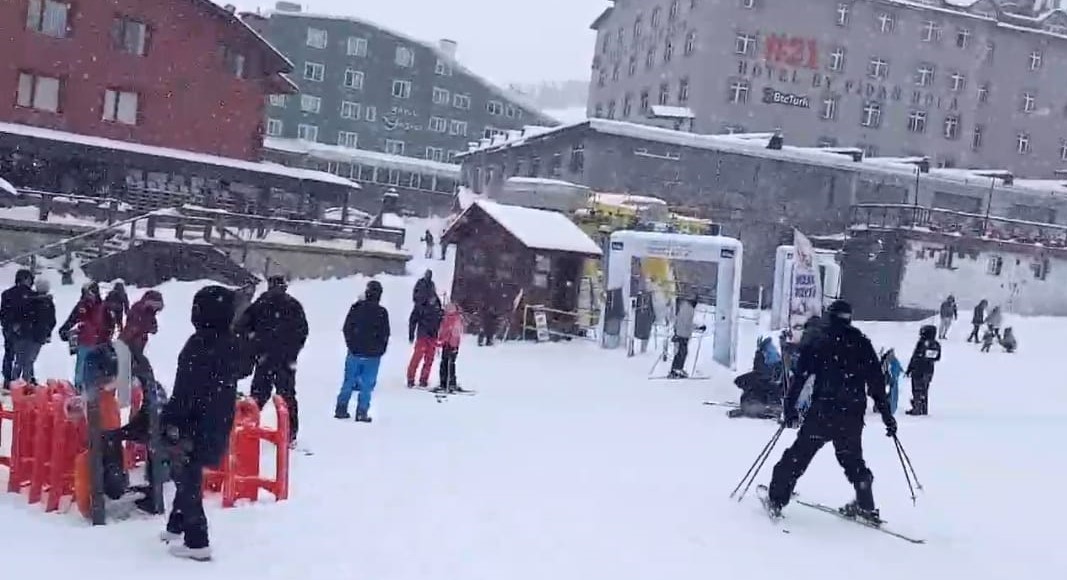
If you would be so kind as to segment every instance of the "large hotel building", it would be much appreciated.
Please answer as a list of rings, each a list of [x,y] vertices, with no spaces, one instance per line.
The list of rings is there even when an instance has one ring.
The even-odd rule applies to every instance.
[[[798,145],[859,146],[871,155],[927,156],[940,166],[1002,168],[1027,176],[1052,176],[1067,165],[1067,77],[1061,64],[1067,61],[1067,13],[1059,0],[616,0],[591,25],[598,33],[588,108],[590,116],[667,126],[702,133],[782,131],[786,142]]]

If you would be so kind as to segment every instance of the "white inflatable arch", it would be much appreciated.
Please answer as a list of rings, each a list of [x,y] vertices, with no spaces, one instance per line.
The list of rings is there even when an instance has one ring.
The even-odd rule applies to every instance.
[[[791,244],[777,247],[773,282],[771,320],[771,328],[777,330],[785,327],[788,323],[788,312],[791,290],[793,267],[795,263],[795,248]],[[815,262],[822,278],[824,309],[831,302],[840,297],[841,283],[841,268],[836,259],[837,252],[830,250],[816,249]]]
[[[621,289],[624,304],[629,308],[633,258],[651,257],[719,264],[715,292],[716,306],[715,310],[713,358],[719,363],[732,369],[736,368],[743,246],[739,240],[722,236],[709,236],[654,232],[632,231],[617,231],[611,235],[607,256],[606,291]]]

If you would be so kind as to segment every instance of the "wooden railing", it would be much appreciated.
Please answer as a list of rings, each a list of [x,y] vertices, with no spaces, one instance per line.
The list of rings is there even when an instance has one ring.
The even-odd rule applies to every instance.
[[[1041,245],[1052,248],[1067,248],[1067,225],[1037,222],[942,209],[903,204],[887,204],[865,203],[852,206],[850,212],[850,226],[851,230],[864,229],[916,229],[933,232],[986,238],[994,240]]]

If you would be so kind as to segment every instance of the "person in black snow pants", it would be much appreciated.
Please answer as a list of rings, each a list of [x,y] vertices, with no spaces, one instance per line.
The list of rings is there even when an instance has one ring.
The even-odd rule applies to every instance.
[[[4,343],[4,349],[2,365],[3,385],[3,390],[7,390],[11,382],[16,378],[13,374],[13,366],[20,347],[26,344],[30,328],[30,322],[28,318],[31,312],[30,302],[34,295],[33,285],[35,280],[32,271],[25,269],[19,269],[15,277],[15,284],[0,295],[0,324],[2,328]]]
[[[268,290],[246,309],[236,327],[236,333],[250,342],[248,346],[255,359],[255,371],[250,391],[252,397],[262,409],[270,399],[273,391],[284,399],[290,418],[290,445],[295,447],[299,425],[298,404],[295,389],[297,359],[305,344],[309,331],[304,309],[299,301],[287,293],[287,282],[284,276],[273,276],[268,279]]]
[[[207,520],[202,503],[203,469],[218,465],[225,455],[234,419],[237,391],[239,345],[231,329],[235,310],[235,292],[220,286],[208,286],[195,293],[191,312],[191,320],[195,330],[178,355],[177,366],[171,397],[163,409],[161,420],[164,443],[170,450],[170,466],[175,492],[170,515],[160,539],[169,545],[169,551],[173,556],[201,561],[211,559]]]
[[[694,330],[705,331],[705,326],[694,326],[695,311],[697,303],[696,298],[679,299],[677,304],[674,325],[674,332],[675,354],[672,361],[671,369],[668,376],[672,378],[687,378],[688,374],[684,369],[688,355],[688,347]]]
[[[837,300],[827,310],[825,325],[815,338],[801,347],[796,366],[796,378],[790,385],[784,401],[783,424],[790,429],[801,423],[796,406],[801,391],[808,377],[814,376],[811,402],[793,445],[786,450],[774,468],[768,494],[768,508],[774,516],[780,516],[782,509],[789,503],[796,484],[820,448],[828,441],[833,443],[837,459],[855,490],[855,499],[840,510],[844,515],[876,524],[882,522],[874,501],[872,486],[874,476],[865,463],[862,450],[862,436],[868,396],[873,399],[876,410],[881,414],[888,436],[895,437],[897,426],[889,407],[885,380],[878,357],[869,339],[851,324],[852,308],[846,301]]]
[[[972,331],[967,339],[967,343],[973,342],[978,343],[980,342],[979,333],[981,327],[985,322],[985,315],[988,304],[987,300],[983,299],[979,303],[974,309],[971,322],[973,327]]]
[[[912,386],[912,407],[905,414],[916,416],[923,416],[928,415],[928,398],[930,386],[934,373],[935,364],[941,359],[941,346],[936,337],[937,328],[932,325],[924,325],[920,330],[920,337],[904,375],[910,377]]]
[[[119,279],[114,282],[111,289],[105,297],[104,302],[110,314],[112,320],[117,330],[121,331],[125,323],[125,320],[129,313],[131,306],[125,287],[123,280]]]

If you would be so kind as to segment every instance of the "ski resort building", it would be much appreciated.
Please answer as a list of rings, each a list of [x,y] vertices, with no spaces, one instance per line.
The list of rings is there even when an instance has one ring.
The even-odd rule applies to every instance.
[[[591,24],[597,35],[587,113],[592,117],[630,121],[708,134],[780,130],[795,144],[858,147],[870,156],[928,156],[936,167],[1001,167],[1021,175],[1049,177],[1067,162],[1067,78],[1057,65],[1067,59],[1067,13],[1060,4],[1044,0],[792,0],[787,2],[756,0],[635,0],[614,2]]]

